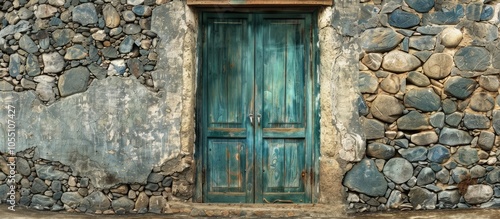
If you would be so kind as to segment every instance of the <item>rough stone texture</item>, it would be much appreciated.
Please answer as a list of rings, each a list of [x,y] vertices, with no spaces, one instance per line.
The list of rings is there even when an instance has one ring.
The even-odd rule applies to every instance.
[[[383,196],[387,189],[387,182],[377,168],[374,161],[370,159],[364,159],[356,164],[346,175],[344,179],[344,185],[350,189],[354,191],[360,192],[367,195],[374,196]]]
[[[116,211],[120,209],[120,208],[125,209],[123,210],[127,213],[130,212],[134,209],[134,202],[131,200],[125,197],[121,197],[117,199],[112,201],[112,208]]]
[[[149,212],[152,213],[161,213],[167,202],[165,198],[162,196],[152,196],[149,200]]]
[[[493,117],[492,121],[494,130],[497,135],[500,135],[500,110],[493,110]]]
[[[55,203],[55,201],[53,198],[38,194],[35,194],[31,200],[31,202],[30,207],[34,208],[38,210],[50,209]]]
[[[429,160],[433,162],[439,163],[443,163],[447,161],[451,156],[450,154],[450,150],[444,146],[437,144],[439,145],[435,145],[428,150],[428,154],[427,155]]]
[[[77,60],[82,59],[88,56],[88,51],[81,45],[74,45],[76,46],[69,47],[66,51],[66,53],[64,57],[65,60]]]
[[[464,126],[468,129],[488,129],[490,126],[490,120],[486,115],[471,113],[466,113],[463,119],[464,121]]]
[[[375,28],[364,31],[361,35],[361,39],[360,40],[362,49],[368,52],[386,52],[391,50],[397,46],[403,39],[403,37],[390,28]]]
[[[404,183],[410,179],[413,175],[413,167],[410,162],[402,158],[391,158],[386,164],[383,169],[383,172],[385,176],[395,183],[399,184]]]
[[[97,23],[98,19],[96,9],[93,3],[85,3],[77,6],[73,9],[72,14],[72,20],[83,25],[93,24]]]
[[[43,62],[45,67],[44,68],[44,73],[58,73],[62,71],[65,65],[65,63],[62,56],[59,53],[55,52],[53,53],[44,53],[42,56]]]
[[[489,76],[483,75],[479,77],[479,85],[483,88],[488,91],[497,92],[500,86],[500,82],[496,76]]]
[[[493,195],[493,190],[491,186],[487,185],[470,185],[469,187],[468,185],[467,193],[465,193],[464,198],[467,203],[472,204],[480,204],[488,201]]]
[[[424,63],[423,68],[425,75],[426,75],[430,78],[435,79],[441,79],[447,77],[451,72],[451,70],[454,64],[453,62],[453,58],[451,55],[443,53],[435,53],[430,56],[428,60]]]
[[[380,67],[382,63],[383,58],[382,54],[378,53],[370,53],[366,55],[365,55],[361,61],[364,64],[369,68],[372,70],[378,70]]]
[[[62,194],[61,199],[62,203],[71,207],[74,208],[78,207],[83,200],[83,197],[77,192],[66,192]]]
[[[479,147],[484,150],[489,151],[492,149],[495,141],[495,134],[491,132],[487,131],[481,131],[480,136],[479,134],[478,145]]]
[[[45,18],[52,17],[56,12],[57,14],[57,8],[47,4],[42,4],[38,6],[36,11],[35,12],[35,16],[38,18]]]
[[[424,131],[426,132],[422,132],[415,134],[411,135],[411,139],[410,137],[411,142],[412,142],[417,145],[427,145],[432,144],[438,142],[438,135],[433,131]]]
[[[413,8],[414,10],[421,13],[425,13],[429,11],[434,7],[435,1],[433,0],[405,0],[409,7]]]
[[[451,208],[455,206],[455,205],[459,203],[461,195],[459,194],[458,190],[453,190],[449,191],[442,191],[438,193],[438,202],[443,205],[443,207],[447,208]]]
[[[378,80],[375,76],[370,73],[366,72],[360,72],[359,74],[359,78],[358,82],[359,84],[359,88],[360,92],[365,93],[375,93],[378,87]]]
[[[409,47],[418,50],[433,50],[435,46],[436,42],[436,38],[433,36],[417,36],[410,38],[409,45]]]
[[[370,110],[372,114],[374,117],[386,122],[390,122],[391,123],[397,120],[397,118],[401,115],[404,108],[403,105],[401,105],[397,99],[391,96],[385,95],[378,95],[378,97],[373,101],[372,106]]]
[[[421,65],[421,64],[420,60],[416,57],[410,54],[396,50],[394,50],[385,55],[383,60],[382,63],[382,68],[383,68],[388,71],[397,72],[404,72],[411,71],[415,69]]]
[[[114,28],[119,26],[120,22],[120,15],[116,10],[111,4],[106,4],[103,9],[103,13],[106,25],[109,28]]]
[[[421,73],[414,71],[410,71],[412,72],[409,72],[406,79],[407,83],[413,84],[417,86],[424,87],[430,85],[430,81],[428,77]]]
[[[453,146],[470,144],[472,140],[472,136],[471,136],[466,132],[461,130],[449,128],[444,127],[440,133],[439,139],[439,143]]]
[[[477,84],[478,83],[474,80],[455,76],[456,77],[450,77],[444,84],[444,91],[449,94],[455,97],[460,99],[464,99],[470,96],[475,89]]]
[[[479,161],[478,153],[477,150],[468,146],[464,147],[460,147],[457,151],[453,156],[453,158],[456,162],[461,164],[465,166],[473,164]]]
[[[138,210],[138,213],[144,213],[148,212],[149,201],[149,197],[143,192],[140,192],[135,203],[134,208]]]
[[[409,113],[399,118],[397,121],[398,128],[401,130],[425,130],[430,128],[428,118],[423,114],[422,114],[417,111],[410,111]]]
[[[440,97],[435,93],[433,89],[429,88],[414,88],[407,91],[407,92],[404,98],[404,102],[405,106],[409,107],[413,107],[417,109],[421,110],[425,112],[435,111],[439,109],[441,105]]]
[[[431,168],[427,167],[424,167],[419,173],[417,177],[417,185],[419,186],[423,186],[431,183],[434,182],[435,178],[435,174],[433,170]]]
[[[70,176],[66,173],[62,171],[54,169],[54,166],[44,165],[40,165],[36,164],[35,167],[36,172],[38,177],[42,179],[49,180],[59,180],[68,179],[69,177]]]
[[[467,71],[485,71],[489,67],[491,63],[490,58],[490,54],[485,48],[481,47],[470,46],[459,49],[456,53],[454,57],[454,61],[456,65],[460,70]]]
[[[493,97],[491,97],[488,93],[484,92],[478,92],[480,93],[475,93],[471,98],[470,105],[471,109],[481,112],[486,112],[492,110],[495,105],[495,101]]]
[[[410,28],[415,26],[419,24],[420,22],[420,18],[415,14],[403,11],[399,9],[398,9],[394,11],[389,15],[389,19],[388,21],[391,26],[398,28]]]
[[[366,152],[368,156],[383,159],[387,159],[392,158],[395,154],[395,148],[389,145],[378,143],[375,142],[368,145],[367,148]]]
[[[363,117],[362,122],[363,131],[367,140],[370,139],[376,139],[383,138],[385,134],[384,124],[381,122],[375,119],[364,119]]]
[[[406,149],[401,149],[398,151],[401,155],[402,157],[411,162],[420,161],[426,160],[428,151],[426,147],[420,146],[416,146],[418,147],[414,147]]]
[[[429,123],[432,127],[439,128],[443,128],[444,126],[445,118],[445,114],[442,112],[436,112],[438,113],[433,113],[429,118]]]
[[[87,89],[87,85],[90,77],[90,73],[87,68],[83,67],[76,67],[78,68],[71,69],[67,71],[60,77],[58,86],[60,93],[62,97],[68,96],[73,94],[83,92]]]
[[[414,208],[418,208],[416,207],[419,206],[424,209],[434,209],[436,205],[437,200],[437,196],[435,193],[423,188],[417,187],[410,189],[409,196],[408,194],[410,202]]]
[[[426,20],[434,24],[454,25],[455,24],[459,23],[460,19],[465,16],[464,15],[464,10],[463,5],[459,4],[454,7],[454,8],[447,10],[440,11],[436,11],[425,16],[425,20]]]
[[[27,56],[26,63],[26,71],[28,75],[33,77],[39,75],[41,71],[39,65],[39,63],[35,55],[30,54]]]
[[[89,210],[93,212],[94,212],[98,210],[102,211],[106,210],[110,207],[111,203],[109,199],[101,192],[97,191],[92,193],[88,196],[83,199],[80,205],[83,206]]]

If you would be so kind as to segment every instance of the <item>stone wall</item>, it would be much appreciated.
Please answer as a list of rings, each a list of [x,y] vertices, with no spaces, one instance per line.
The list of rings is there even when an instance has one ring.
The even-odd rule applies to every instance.
[[[184,1],[118,0],[91,1],[64,0],[0,1],[0,39],[1,55],[0,100],[2,104],[0,129],[0,204],[10,199],[8,181],[14,179],[16,205],[28,206],[39,209],[62,210],[101,213],[154,212],[158,213],[168,211],[166,201],[186,201],[191,199],[194,181],[193,157],[194,117],[194,94],[184,93],[194,89],[195,77],[191,76],[194,66],[196,26],[192,24],[195,17]],[[8,117],[15,122],[15,149],[6,146],[10,135]],[[7,105],[15,107],[15,116],[9,117]],[[8,164],[15,159],[15,172],[12,176]]]
[[[154,49],[157,43],[156,33],[151,30],[151,14],[156,2],[151,0],[145,1],[115,1],[70,1],[61,0],[41,1],[20,1],[4,1],[0,13],[1,26],[0,37],[0,54],[2,58],[0,62],[0,91],[14,91],[34,90],[41,101],[51,103],[60,98],[85,91],[88,85],[94,80],[101,80],[109,76],[133,77],[146,86],[153,87],[153,83],[150,72],[155,68],[157,55]]]
[[[431,0],[370,0],[361,2],[358,26],[360,31],[359,42],[363,52],[360,56],[359,89],[362,95],[358,102],[358,110],[367,143],[365,159],[353,164],[344,177],[343,184],[348,194],[349,210],[358,212],[392,209],[422,209],[488,207],[500,206],[500,170],[497,166],[499,162],[500,106],[498,91],[499,87],[500,57],[498,34],[500,4],[495,1],[479,1],[461,0],[453,1]]]

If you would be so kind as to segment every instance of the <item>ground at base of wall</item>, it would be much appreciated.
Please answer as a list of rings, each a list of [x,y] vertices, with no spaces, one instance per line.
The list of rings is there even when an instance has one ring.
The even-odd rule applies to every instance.
[[[262,218],[285,218],[289,217],[302,218],[342,218],[346,217],[343,212],[341,206],[334,206],[318,204],[278,204],[274,205],[266,204],[212,204],[190,203],[175,202],[169,204],[162,214],[130,214],[122,215],[108,214],[105,218],[119,218],[146,218],[150,219],[155,218],[164,218],[165,216],[177,218],[222,217]],[[38,210],[21,207],[16,207],[14,211],[9,210],[7,205],[0,205],[0,215],[4,215],[8,218],[35,218],[39,219],[48,218],[95,218],[97,214],[91,214],[71,212],[38,211]]]
[[[186,204],[182,203],[179,205],[172,205],[172,208],[182,210],[182,212],[169,214],[167,218],[178,218],[221,217],[261,218],[277,217],[282,218],[286,217],[303,218],[335,218],[339,219],[348,218],[358,219],[387,218],[412,218],[416,217],[420,218],[461,219],[475,218],[490,219],[496,218],[500,213],[500,209],[478,209],[438,210],[416,211],[396,211],[369,213],[360,213],[341,216],[333,216],[338,214],[331,206],[321,205],[281,205],[277,206],[261,205],[224,205],[202,204],[195,203],[191,204]],[[97,215],[90,214],[42,211],[18,207],[15,211],[8,210],[8,205],[0,205],[0,215],[13,219],[29,219],[33,218],[40,219],[52,219],[95,218]],[[149,214],[109,215],[105,218],[125,218],[129,219],[140,218],[156,219],[157,218],[165,218],[165,214]],[[216,214],[210,215],[206,213],[211,211],[230,212],[246,212],[246,215],[242,215],[228,214],[227,216],[222,214]],[[199,212],[205,212],[205,216],[201,216]],[[290,213],[295,213],[297,214],[287,215]],[[194,204],[197,208],[192,208]]]

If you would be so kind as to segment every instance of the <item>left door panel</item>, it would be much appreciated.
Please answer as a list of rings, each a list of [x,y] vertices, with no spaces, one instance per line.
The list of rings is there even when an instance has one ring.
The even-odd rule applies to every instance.
[[[215,14],[204,14],[203,20],[204,24],[203,47],[203,82],[204,86],[203,95],[204,100],[203,125],[204,132],[202,149],[206,158],[203,162],[204,170],[204,202],[253,202],[253,187],[251,179],[253,179],[253,130],[248,115],[252,113],[253,109],[252,103],[254,62],[253,57],[253,43],[249,17],[238,13],[231,17],[225,14],[223,19]]]

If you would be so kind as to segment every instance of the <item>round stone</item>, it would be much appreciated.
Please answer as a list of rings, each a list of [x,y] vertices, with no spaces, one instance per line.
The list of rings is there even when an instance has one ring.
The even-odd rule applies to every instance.
[[[454,60],[455,63],[458,68],[463,71],[485,71],[489,67],[491,63],[490,58],[490,53],[485,48],[481,47],[472,46],[468,46],[460,49],[455,53]]]
[[[415,26],[419,24],[420,23],[420,19],[418,15],[408,12],[403,11],[399,9],[398,9],[394,11],[389,15],[389,19],[388,21],[391,26],[399,28],[410,28]]]
[[[111,4],[106,4],[103,9],[103,13],[105,21],[107,27],[112,28],[118,27],[120,23],[120,16],[118,12],[116,10]]]
[[[362,118],[362,128],[364,133],[367,140],[383,138],[385,135],[384,123],[381,122],[375,119],[367,119],[363,117]]]
[[[404,183],[410,179],[413,175],[413,167],[410,162],[405,159],[401,158],[391,158],[386,164],[383,169],[383,171],[384,175],[395,183],[400,184]]]
[[[394,74],[390,74],[389,76],[383,79],[380,83],[380,88],[384,91],[388,93],[394,94],[398,92],[400,88],[400,82],[399,78],[395,75]]]
[[[464,147],[460,147],[457,151],[453,156],[454,160],[458,163],[463,165],[466,166],[476,163],[479,161],[478,152],[476,149],[470,147],[470,146],[466,146]]]
[[[404,37],[402,35],[398,34],[391,28],[372,28],[374,29],[369,29],[365,31],[361,34],[361,41],[360,39],[362,49],[368,52],[385,52],[389,51],[393,49],[402,41]]]
[[[412,143],[413,143],[416,145],[427,145],[432,144],[438,142],[438,135],[433,131],[424,131],[426,132],[422,132],[415,134],[411,135],[410,139]]]
[[[470,105],[471,109],[476,110],[474,111],[485,112],[491,110],[492,110],[495,105],[495,101],[493,97],[491,97],[488,93],[482,92],[478,92],[480,93],[475,93],[471,98]]]
[[[497,92],[499,87],[500,87],[500,83],[497,76],[489,75],[483,75],[479,77],[479,85],[486,90],[494,92]]]
[[[383,57],[382,54],[378,53],[368,53],[370,54],[366,54],[361,61],[364,64],[370,69],[375,71],[379,69],[381,65]]]
[[[412,55],[398,50],[394,50],[385,55],[385,56],[382,63],[382,68],[384,68],[384,70],[401,73],[411,71],[419,67],[421,64],[420,60],[416,57]]]
[[[452,56],[444,53],[435,53],[430,56],[428,60],[424,63],[423,68],[425,75],[426,75],[430,78],[435,79],[439,79],[437,80],[447,77],[451,72],[451,70],[453,66],[453,60]]]
[[[435,175],[434,171],[430,168],[428,167],[424,167],[419,173],[417,177],[417,185],[420,186],[426,185],[431,183],[435,181]]]
[[[471,95],[472,93],[476,88],[477,83],[475,80],[467,78],[463,78],[459,76],[453,76],[448,79],[444,84],[444,91],[449,94],[457,98],[461,99],[465,99]]]
[[[464,194],[464,198],[467,203],[472,204],[480,204],[488,201],[493,195],[493,190],[491,186],[489,185],[483,185],[480,184],[476,185],[469,185],[466,194]]]
[[[135,21],[136,16],[135,15],[132,11],[130,11],[126,10],[128,11],[123,11],[122,13],[123,19],[127,22],[131,22]]]
[[[463,39],[463,35],[461,31],[453,27],[449,27],[445,29],[444,29],[441,34],[441,42],[444,46],[449,48],[453,48],[459,45],[462,39]]]
[[[428,151],[426,147],[420,146],[416,146],[418,147],[413,147],[406,149],[400,149],[398,152],[400,153],[402,157],[411,162],[420,161],[426,160]]]
[[[490,151],[493,147],[495,139],[495,134],[491,132],[487,131],[481,131],[481,132],[478,139],[478,146],[482,149],[488,151]]]
[[[414,71],[410,71],[407,76],[406,81],[417,86],[424,87],[430,85],[430,81],[428,77],[425,75],[421,73]]]
[[[446,127],[441,130],[439,138],[439,143],[452,146],[465,145],[470,144],[473,138],[469,134],[468,132],[461,130]]]
[[[64,67],[65,63],[63,58],[59,53],[55,52],[51,53],[46,53],[42,54],[43,64],[44,62],[44,68],[43,72],[48,73],[58,73],[62,71]]]
[[[376,166],[374,161],[370,159],[362,159],[359,163],[355,164],[351,170],[346,173],[343,184],[352,191],[356,191],[367,195],[374,196],[383,196],[387,190],[388,184],[384,177],[378,170]]]
[[[432,162],[439,163],[443,163],[449,159],[451,155],[450,154],[450,150],[444,146],[442,145],[436,144],[438,145],[435,145],[428,150],[427,158]]]
[[[82,25],[94,24],[98,22],[98,18],[95,6],[93,3],[85,3],[74,7],[73,11],[72,12],[72,17],[73,21],[81,24]]]
[[[406,94],[404,98],[404,102],[405,106],[409,107],[413,107],[417,109],[421,110],[425,112],[436,111],[441,107],[441,101],[440,96],[436,94],[432,88],[422,88],[416,87],[414,88],[409,90]]]
[[[387,159],[392,158],[395,154],[395,150],[392,146],[380,143],[374,142],[375,143],[370,143],[367,147],[367,152],[366,150],[367,155],[371,157],[383,159]]]
[[[413,110],[414,111],[411,111],[407,114],[401,117],[397,120],[398,129],[401,130],[426,130],[430,128],[428,120],[429,120],[427,116],[418,112]]]
[[[372,106],[370,109],[370,111],[374,117],[385,122],[391,123],[397,120],[402,113],[404,108],[404,106],[403,105],[399,103],[398,99],[392,96],[386,95],[380,94],[382,95],[378,95],[376,99],[372,102]]]
[[[413,8],[414,10],[421,13],[425,13],[431,10],[433,7],[435,3],[434,0],[405,0],[409,7]]]

